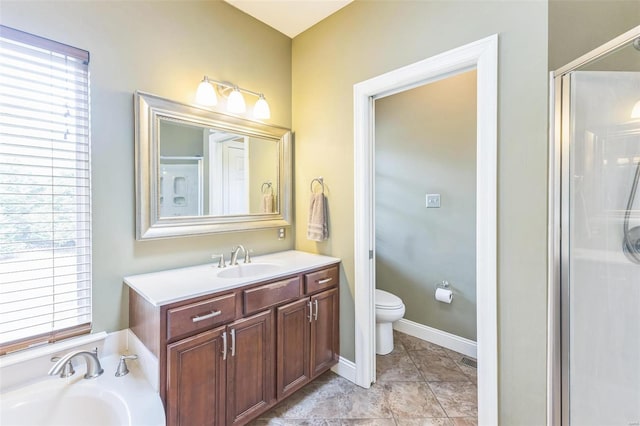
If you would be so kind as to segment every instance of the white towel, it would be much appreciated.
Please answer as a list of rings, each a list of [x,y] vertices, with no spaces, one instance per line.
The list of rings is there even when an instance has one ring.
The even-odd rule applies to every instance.
[[[311,196],[307,234],[307,239],[315,241],[323,241],[328,239],[327,212],[327,204],[323,193],[313,193]]]
[[[273,213],[274,209],[273,210],[274,198],[273,194],[263,194],[262,205],[262,213]]]

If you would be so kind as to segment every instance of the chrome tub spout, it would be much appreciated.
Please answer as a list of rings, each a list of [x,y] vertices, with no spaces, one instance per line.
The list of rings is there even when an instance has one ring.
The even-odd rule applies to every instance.
[[[84,350],[78,350],[69,353],[60,358],[52,368],[48,372],[49,375],[60,375],[64,372],[64,367],[74,358],[78,356],[84,358],[87,367],[87,371],[83,378],[88,379],[95,378],[101,375],[104,371],[97,356],[97,351],[95,352]]]

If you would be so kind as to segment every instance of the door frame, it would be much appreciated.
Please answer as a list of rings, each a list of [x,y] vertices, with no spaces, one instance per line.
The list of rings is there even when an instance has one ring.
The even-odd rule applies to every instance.
[[[233,138],[229,138],[225,140],[210,139],[209,144],[209,163],[210,167],[209,172],[209,211],[211,215],[224,215],[229,214],[229,187],[227,179],[230,166],[228,160],[228,153],[230,149],[242,149],[244,162],[244,197],[245,211],[249,212],[249,193],[250,189],[249,174],[249,137],[243,136],[240,143],[238,136],[234,134]]]
[[[568,372],[561,367],[568,364],[569,350],[562,351],[563,339],[565,344],[568,337],[568,325],[563,322],[563,316],[568,314],[567,310],[562,311],[563,300],[567,300],[569,295],[561,284],[569,280],[568,261],[569,226],[561,226],[568,221],[568,198],[562,199],[562,192],[567,193],[569,182],[568,176],[562,176],[562,170],[568,170],[569,162],[569,146],[570,126],[568,121],[561,119],[570,115],[570,103],[562,101],[570,98],[570,74],[581,67],[610,53],[619,47],[628,43],[640,36],[640,25],[628,31],[602,45],[549,74],[549,136],[548,181],[548,262],[547,363],[547,425],[569,425],[568,408],[568,398],[563,398],[563,394],[568,395]]]
[[[375,100],[473,69],[477,69],[477,116],[476,243],[478,386],[478,424],[498,424],[497,312],[497,118],[498,34],[485,38],[389,72],[354,85],[354,131],[355,231],[354,242],[355,286],[354,291],[355,313],[355,382],[366,389],[375,381],[375,261],[375,201],[374,197],[375,173],[374,157],[375,151],[374,129],[375,121]]]

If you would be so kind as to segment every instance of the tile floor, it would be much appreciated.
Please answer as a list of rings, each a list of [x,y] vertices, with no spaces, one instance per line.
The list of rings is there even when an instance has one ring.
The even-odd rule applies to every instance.
[[[361,388],[331,372],[326,373],[261,416],[250,426],[277,425],[293,426],[304,425],[316,425],[337,426],[341,425],[404,426],[466,426],[477,425],[477,406],[476,369],[461,363],[462,355],[450,350],[399,332],[395,332],[395,347],[393,352],[385,356],[377,356],[377,382],[368,390]]]

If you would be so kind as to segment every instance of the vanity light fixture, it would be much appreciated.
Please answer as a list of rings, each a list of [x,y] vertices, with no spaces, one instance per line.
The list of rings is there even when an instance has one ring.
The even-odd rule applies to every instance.
[[[217,103],[217,98],[214,87],[209,81],[208,77],[205,76],[198,86],[196,94],[196,103],[206,106],[215,106]]]
[[[270,109],[268,104],[265,99],[263,94],[260,94],[259,98],[255,105],[254,106],[254,116],[257,118],[270,118]]]
[[[634,105],[632,109],[631,116],[632,119],[636,119],[640,118],[640,100],[638,100]]]
[[[218,93],[227,98],[227,111],[234,113],[242,113],[246,112],[246,104],[242,92],[258,97],[258,100],[253,109],[253,114],[256,119],[270,119],[270,108],[263,94],[239,87],[230,83],[214,80],[205,75],[198,87],[196,94],[196,102],[201,105],[208,106],[215,106],[217,102],[216,88]]]
[[[246,112],[246,104],[244,98],[239,90],[240,89],[236,86],[231,92],[228,97],[227,102],[227,108],[229,112],[236,113],[242,113]]]

